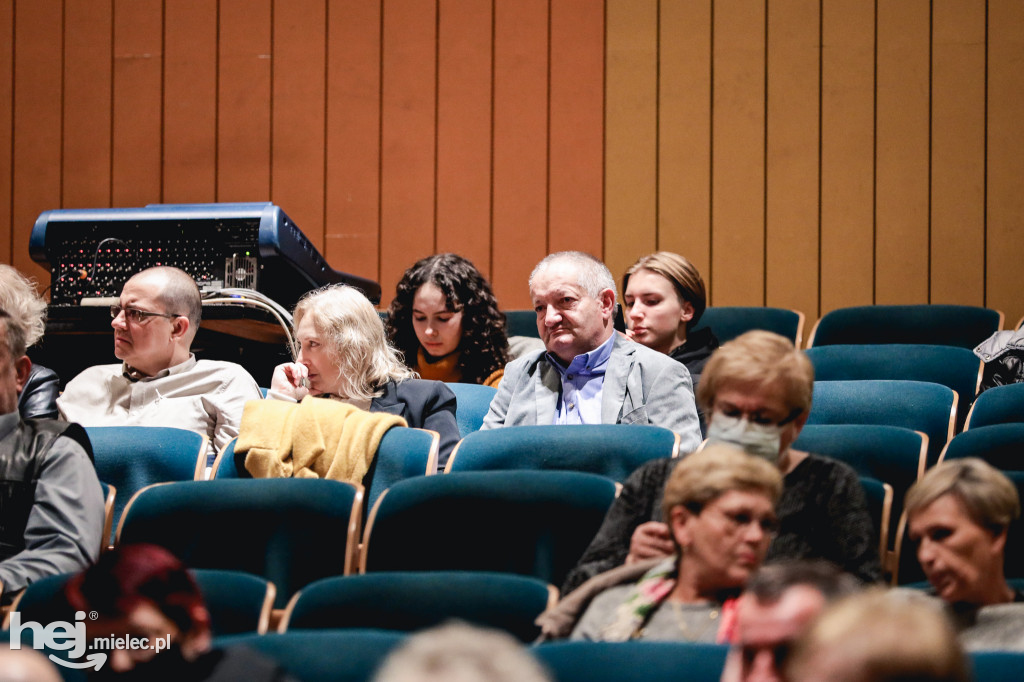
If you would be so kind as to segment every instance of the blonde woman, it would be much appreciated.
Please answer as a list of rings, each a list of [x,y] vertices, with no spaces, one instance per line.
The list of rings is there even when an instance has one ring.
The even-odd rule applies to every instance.
[[[299,301],[294,312],[294,332],[299,351],[295,362],[282,364],[275,368],[268,398],[299,400],[308,395],[342,400],[370,412],[384,412],[402,416],[410,427],[429,429],[440,433],[439,469],[443,467],[460,436],[455,416],[456,397],[442,382],[422,380],[401,362],[396,351],[387,341],[382,321],[370,302],[358,289],[343,285],[332,285],[308,293]]]

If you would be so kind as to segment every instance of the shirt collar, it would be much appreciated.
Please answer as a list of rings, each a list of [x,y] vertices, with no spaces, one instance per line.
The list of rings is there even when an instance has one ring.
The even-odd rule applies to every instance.
[[[146,381],[181,373],[190,370],[196,363],[195,355],[190,353],[189,358],[185,361],[169,368],[160,371],[152,376],[147,376],[143,375],[126,363],[122,363],[122,375],[131,382]]]
[[[557,356],[548,351],[547,356],[561,374],[572,373],[578,375],[595,375],[604,374],[607,365],[612,353],[616,332],[613,332],[607,340],[595,349],[586,353],[575,356],[571,363],[565,368]]]

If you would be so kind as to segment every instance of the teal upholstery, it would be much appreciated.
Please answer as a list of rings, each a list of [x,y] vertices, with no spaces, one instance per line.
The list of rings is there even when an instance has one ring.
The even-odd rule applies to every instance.
[[[610,424],[606,425],[552,425],[516,426],[471,433],[460,442],[450,460],[449,472],[524,469],[581,471],[597,474],[622,482],[638,467],[649,460],[674,456],[679,438],[670,430],[660,426]]]
[[[952,434],[957,398],[953,389],[935,383],[901,380],[862,380],[858,381],[815,381],[812,407],[807,424],[873,424],[897,426],[923,432],[929,439],[928,466],[937,461],[943,447]]]
[[[361,630],[323,630],[319,631],[296,631],[280,634],[254,635],[241,635],[217,638],[213,642],[214,647],[244,646],[254,650],[277,662],[295,679],[304,682],[370,682],[375,671],[391,651],[403,642],[405,634],[389,631]]]
[[[993,387],[979,394],[971,409],[964,429],[969,429],[1003,423],[1024,422],[1024,382]]]
[[[574,641],[543,644],[533,647],[532,652],[553,674],[555,682],[622,682],[626,680],[642,680],[646,682],[718,682],[723,669],[728,649],[726,645],[685,642],[665,642],[635,640],[624,642],[602,642]]]
[[[202,451],[206,440],[202,435],[188,430],[168,427],[126,426],[85,427],[94,451],[97,476],[101,481],[113,486],[117,491],[114,508],[113,532],[130,498],[137,492],[152,483],[177,481],[190,481],[205,474],[206,455]]]
[[[800,312],[788,309],[771,307],[715,306],[706,308],[699,321],[691,330],[695,331],[709,326],[718,339],[723,343],[751,330],[767,330],[784,336],[800,347],[804,321],[804,315]]]
[[[793,445],[793,449],[811,452],[840,460],[848,464],[862,477],[869,477],[889,484],[893,489],[893,507],[889,527],[890,540],[894,539],[905,493],[916,480],[923,469],[926,452],[921,434],[906,428],[883,425],[845,424],[819,424],[805,426]]]
[[[955,390],[959,397],[959,409],[964,416],[972,403],[980,382],[982,365],[981,360],[971,351],[960,347],[916,344],[879,344],[875,345],[831,345],[807,349],[806,354],[814,366],[816,381],[886,379],[923,381],[937,383]]]
[[[1003,320],[1002,312],[976,306],[922,304],[918,305],[878,305],[841,308],[827,313],[820,318],[806,347],[840,344],[875,344],[900,343],[949,345],[972,349],[1001,328]]]
[[[205,570],[191,570],[192,575],[202,594],[211,619],[210,624],[214,636],[252,632],[258,632],[265,611],[269,617],[268,595],[273,598],[274,588],[267,580],[249,574],[233,571]],[[41,579],[29,585],[23,593],[16,608],[22,614],[22,621],[31,620],[45,624],[58,620],[74,621],[74,616],[63,595],[64,586],[73,574],[61,574]]]
[[[460,433],[460,437],[464,438],[468,435],[479,430],[488,411],[490,403],[497,391],[493,387],[476,384],[458,383],[453,382],[445,384],[455,393],[457,401],[456,417]]]
[[[893,501],[893,490],[890,485],[871,477],[860,476],[859,479],[865,494],[866,505],[872,522],[872,527],[876,530],[874,541],[879,547],[879,555],[884,559],[889,547],[888,534],[889,522]]]
[[[435,626],[453,618],[477,625],[505,630],[525,643],[533,642],[541,632],[533,622],[548,606],[554,588],[539,579],[509,574],[462,571],[374,573],[323,579],[307,586],[297,596],[286,615],[287,629],[369,628],[410,632]]]
[[[974,679],[978,682],[1019,682],[1024,668],[1024,652],[994,651],[976,651],[969,654]]]
[[[974,428],[956,435],[946,447],[943,457],[947,460],[969,457],[977,457],[986,461],[998,469],[1008,471],[1024,471],[1024,423],[1008,423]]]
[[[448,570],[498,571],[533,576],[553,585],[561,584],[595,534],[615,496],[615,484],[609,479],[589,473],[558,471],[505,471],[497,472],[462,472],[400,481],[379,498],[370,517],[364,537],[361,572]]]
[[[510,310],[504,311],[507,323],[507,336],[525,336],[529,337],[540,338],[537,326],[537,313],[531,309],[525,310]]]
[[[378,451],[363,481],[366,491],[364,513],[370,508],[383,491],[398,481],[407,478],[426,475],[428,466],[436,467],[438,435],[433,431],[400,427],[393,427],[387,431],[379,446]],[[253,478],[244,467],[244,455],[234,453],[235,442],[234,438],[224,449],[214,464],[213,475],[214,480],[243,478],[248,479]]]
[[[250,479],[175,483],[150,487],[139,493],[126,509],[118,537],[118,543],[149,542],[166,547],[190,567],[244,571],[266,578],[277,586],[277,607],[282,609],[293,593],[317,579],[346,573],[352,564],[362,505],[362,489],[345,483],[316,479]]]

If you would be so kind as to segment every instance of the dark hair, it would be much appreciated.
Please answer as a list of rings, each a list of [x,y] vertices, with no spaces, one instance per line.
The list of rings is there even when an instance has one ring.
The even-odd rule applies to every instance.
[[[862,584],[853,576],[844,572],[834,564],[825,560],[786,560],[763,566],[752,576],[746,587],[746,591],[753,594],[760,602],[771,603],[780,599],[785,591],[792,587],[806,585],[819,591],[828,602],[861,591]]]
[[[124,617],[143,601],[149,601],[184,633],[189,632],[196,624],[193,615],[196,607],[203,607],[204,603],[199,589],[182,562],[167,550],[157,545],[139,543],[119,546],[102,554],[95,564],[72,578],[65,587],[65,595],[69,604],[76,610],[97,612],[102,616],[110,618]]]
[[[433,283],[445,296],[447,311],[462,312],[462,336],[458,346],[459,354],[458,367],[465,383],[483,383],[493,372],[504,367],[508,360],[508,341],[505,317],[500,311],[489,283],[470,261],[453,253],[435,254],[420,260],[407,270],[396,288],[396,294],[391,304],[386,327],[389,340],[404,356],[405,364],[414,367],[420,345],[412,325],[412,304],[416,291],[426,283]]]

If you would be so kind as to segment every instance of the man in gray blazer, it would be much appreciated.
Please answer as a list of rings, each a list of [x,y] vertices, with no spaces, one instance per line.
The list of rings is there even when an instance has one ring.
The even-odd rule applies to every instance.
[[[537,265],[529,280],[532,301],[537,312],[538,330],[547,350],[534,351],[509,363],[483,424],[483,429],[514,425],[606,423],[653,424],[668,428],[681,435],[681,452],[691,452],[699,446],[701,438],[690,375],[684,365],[663,354],[636,343],[615,332],[613,323],[616,295],[614,280],[605,265],[586,253],[572,251],[550,254]]]

